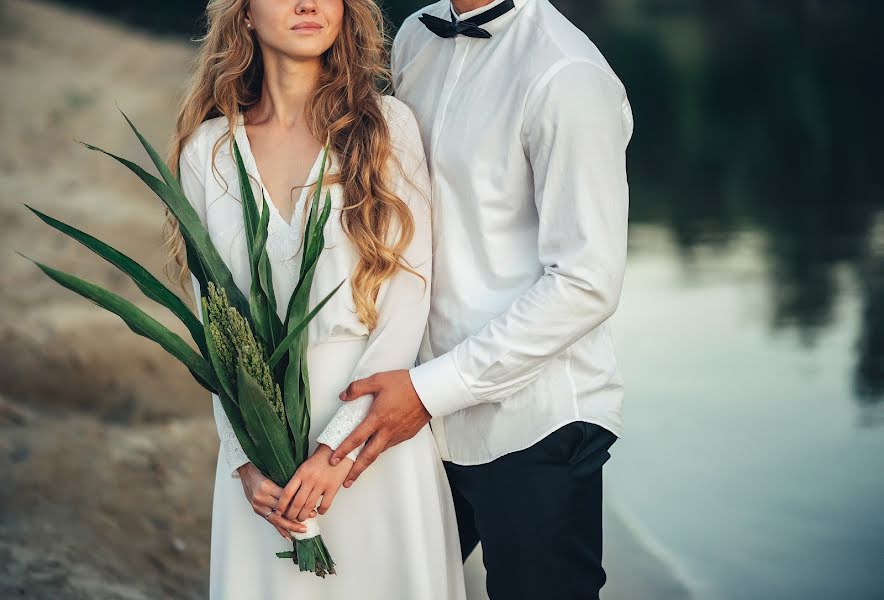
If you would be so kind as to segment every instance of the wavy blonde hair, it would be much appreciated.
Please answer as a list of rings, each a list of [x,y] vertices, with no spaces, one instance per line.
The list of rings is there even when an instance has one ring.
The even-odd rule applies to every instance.
[[[402,268],[422,278],[426,290],[426,279],[406,263],[402,254],[414,236],[414,223],[410,208],[388,186],[388,160],[394,158],[389,129],[382,110],[382,94],[389,90],[390,74],[387,65],[389,39],[382,11],[373,0],[344,0],[343,23],[338,37],[321,58],[323,67],[315,93],[306,108],[308,126],[315,139],[328,141],[340,164],[339,172],[327,174],[323,186],[340,183],[343,189],[344,205],[341,212],[341,226],[354,245],[360,258],[350,278],[353,299],[359,319],[371,330],[377,323],[376,298],[382,283]],[[262,53],[256,37],[246,28],[245,17],[250,0],[211,0],[206,8],[207,32],[194,40],[199,44],[194,73],[179,108],[175,131],[167,155],[167,164],[176,174],[182,148],[191,134],[206,120],[221,116],[228,118],[229,129],[213,148],[212,165],[221,143],[231,143],[238,113],[260,100],[263,77]],[[184,241],[174,215],[166,208],[163,233],[168,255],[164,270],[170,279],[176,279],[185,291],[190,287]],[[401,235],[394,244],[388,245],[387,235],[394,218],[399,222]],[[308,183],[308,199],[315,188],[316,181]],[[169,273],[177,265],[177,274]]]

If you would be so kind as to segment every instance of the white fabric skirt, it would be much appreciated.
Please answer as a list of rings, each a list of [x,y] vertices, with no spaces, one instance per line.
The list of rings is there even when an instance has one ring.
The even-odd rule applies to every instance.
[[[309,572],[300,572],[292,560],[277,558],[273,553],[293,548],[266,520],[254,513],[245,496],[240,480],[232,477],[219,453],[214,490],[211,536],[210,575],[210,600],[465,600],[466,596],[455,513],[448,481],[428,424],[412,439],[386,450],[359,478],[350,489],[341,487],[328,514],[318,517],[324,540],[335,562],[336,574],[320,578]],[[332,339],[309,347],[307,356],[312,396],[311,451],[316,447],[316,437],[340,405],[338,395],[346,386],[365,345],[365,338]]]

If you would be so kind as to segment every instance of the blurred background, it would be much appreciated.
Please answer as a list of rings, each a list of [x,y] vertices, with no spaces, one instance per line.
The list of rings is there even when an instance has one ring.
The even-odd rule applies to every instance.
[[[884,225],[884,43],[884,4],[875,0],[562,0],[552,2],[597,43],[628,89],[636,128],[627,158],[631,188],[629,264],[620,308],[611,321],[626,386],[625,435],[614,447],[605,474],[607,599],[874,599],[884,597]],[[114,104],[118,104],[159,149],[165,146],[191,62],[204,2],[99,1],[63,2],[1,0],[0,75],[3,81],[0,159],[4,263],[0,284],[0,469],[0,596],[7,598],[206,598],[212,478],[218,443],[208,397],[180,367],[109,315],[51,282],[14,250],[138,299],[137,288],[83,249],[40,224],[22,202],[90,231],[142,260],[156,274],[162,267],[160,203],[120,166],[76,143],[79,139],[148,163]],[[383,1],[393,28],[424,2]],[[469,562],[471,598],[483,598],[479,552]]]

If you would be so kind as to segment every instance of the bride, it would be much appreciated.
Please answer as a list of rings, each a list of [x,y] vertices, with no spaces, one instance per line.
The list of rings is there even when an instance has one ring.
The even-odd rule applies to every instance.
[[[381,371],[413,366],[428,317],[432,256],[430,190],[426,159],[415,117],[404,103],[379,91],[378,82],[388,80],[382,13],[373,0],[212,0],[207,7],[208,30],[200,42],[195,74],[180,108],[170,156],[185,192],[246,297],[251,283],[233,141],[242,156],[256,200],[266,197],[270,212],[268,250],[280,319],[297,282],[303,232],[326,141],[331,149],[322,192],[331,191],[332,211],[309,302],[311,308],[342,281],[346,282],[309,325],[307,358],[311,388],[310,456],[286,487],[286,506],[278,506],[284,490],[265,477],[245,457],[216,395],[212,397],[220,441],[214,489],[210,565],[211,600],[288,599],[462,600],[465,596],[461,556],[451,491],[428,424],[418,435],[384,453],[353,487],[337,494],[360,448],[334,468],[327,463],[332,451],[363,420],[374,395],[344,404],[337,395],[350,381]],[[273,554],[291,548],[291,532],[305,532],[318,521],[338,573],[322,579]],[[186,286],[184,246],[174,218],[167,213],[166,240],[181,283]],[[191,274],[191,284],[198,300],[199,285]]]

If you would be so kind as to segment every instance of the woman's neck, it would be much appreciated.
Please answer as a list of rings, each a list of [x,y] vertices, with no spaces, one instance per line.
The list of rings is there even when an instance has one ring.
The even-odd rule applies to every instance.
[[[265,53],[265,59],[261,99],[250,111],[253,122],[263,123],[272,120],[287,128],[301,127],[304,123],[305,108],[317,86],[321,70],[321,63],[320,59],[310,60],[293,60],[287,57],[280,58],[273,53]]]

